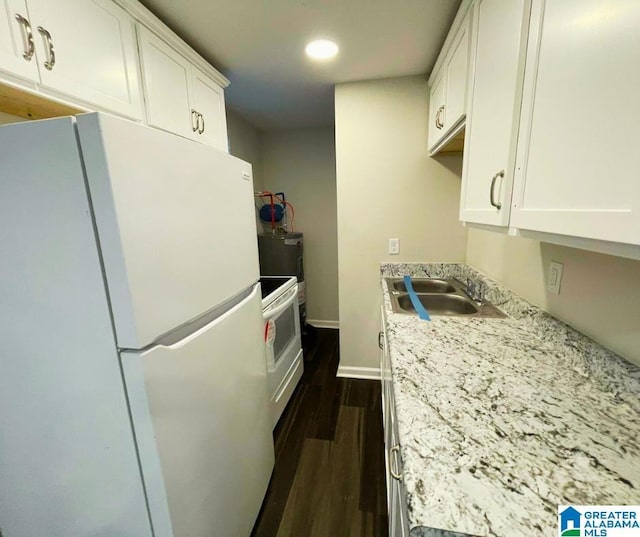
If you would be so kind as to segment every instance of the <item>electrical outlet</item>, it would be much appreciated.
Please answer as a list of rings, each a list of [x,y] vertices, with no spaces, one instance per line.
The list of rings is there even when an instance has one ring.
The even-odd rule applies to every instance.
[[[563,268],[563,264],[558,262],[552,261],[549,266],[548,275],[547,288],[548,292],[558,295],[560,294],[560,289],[562,277]]]
[[[398,255],[400,252],[400,243],[399,238],[390,238],[389,240],[388,253],[391,255]]]

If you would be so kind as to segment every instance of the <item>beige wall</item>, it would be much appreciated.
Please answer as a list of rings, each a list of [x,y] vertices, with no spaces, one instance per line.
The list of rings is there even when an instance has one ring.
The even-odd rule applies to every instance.
[[[295,208],[295,229],[304,233],[304,263],[307,299],[307,318],[312,324],[315,320],[337,326],[338,316],[338,298],[336,202],[335,141],[333,128],[320,128],[263,132],[261,138],[264,189],[274,192],[284,191],[288,200]]]
[[[470,229],[468,241],[467,262],[498,280],[514,291],[615,352],[640,365],[640,261],[632,260],[515,237],[510,237],[495,233]],[[563,263],[563,277],[559,296],[546,292],[547,268],[551,260]]]
[[[423,76],[339,84],[335,93],[338,220],[339,283],[341,367],[379,367],[377,336],[380,327],[380,302],[379,263],[385,261],[464,262],[467,233],[458,220],[462,158],[460,154],[430,159],[427,152],[428,86]],[[387,255],[388,238],[400,238],[400,256]]]
[[[254,127],[240,116],[233,111],[227,110],[227,123],[229,146],[230,154],[251,163],[252,167],[254,187],[256,191],[263,190],[262,161],[260,143],[260,132]]]
[[[0,125],[18,122],[27,121],[25,118],[20,117],[5,113],[5,112],[0,111]]]

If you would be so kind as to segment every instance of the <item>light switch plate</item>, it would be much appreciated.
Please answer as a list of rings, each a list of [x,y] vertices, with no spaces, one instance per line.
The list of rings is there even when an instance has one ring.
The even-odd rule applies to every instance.
[[[399,238],[390,238],[389,240],[388,253],[391,255],[398,255],[400,251],[400,243]]]
[[[555,261],[551,261],[548,272],[547,291],[553,294],[559,295],[563,269],[563,264]]]

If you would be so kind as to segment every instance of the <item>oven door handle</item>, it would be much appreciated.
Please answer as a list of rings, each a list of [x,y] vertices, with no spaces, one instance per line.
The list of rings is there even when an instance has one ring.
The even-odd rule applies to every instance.
[[[297,297],[297,286],[295,286],[290,290],[286,292],[288,293],[279,299],[284,301],[279,305],[272,308],[274,309],[268,309],[264,311],[264,318],[272,318],[278,315],[283,311],[289,307]]]

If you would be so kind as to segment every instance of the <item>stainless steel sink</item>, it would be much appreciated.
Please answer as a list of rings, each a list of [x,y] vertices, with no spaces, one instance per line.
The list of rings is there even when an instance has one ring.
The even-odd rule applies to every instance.
[[[440,294],[416,294],[419,300],[429,313],[441,315],[455,315],[460,314],[464,315],[475,314],[478,312],[478,308],[470,301],[458,295]],[[408,294],[400,294],[397,298],[399,308],[405,311],[416,312]]]
[[[412,280],[412,287],[416,293],[452,293],[456,292],[456,288],[448,280],[432,278],[434,279],[416,279]],[[393,280],[389,279],[393,290],[401,292],[407,292],[407,290],[403,279]]]
[[[465,291],[465,285],[454,279],[420,278],[412,278],[412,286],[419,300],[431,316],[458,316],[488,318],[503,318],[507,316],[495,306],[486,300],[476,301],[470,298]],[[387,282],[391,297],[392,308],[395,313],[417,314],[402,279],[396,278],[388,278]]]

